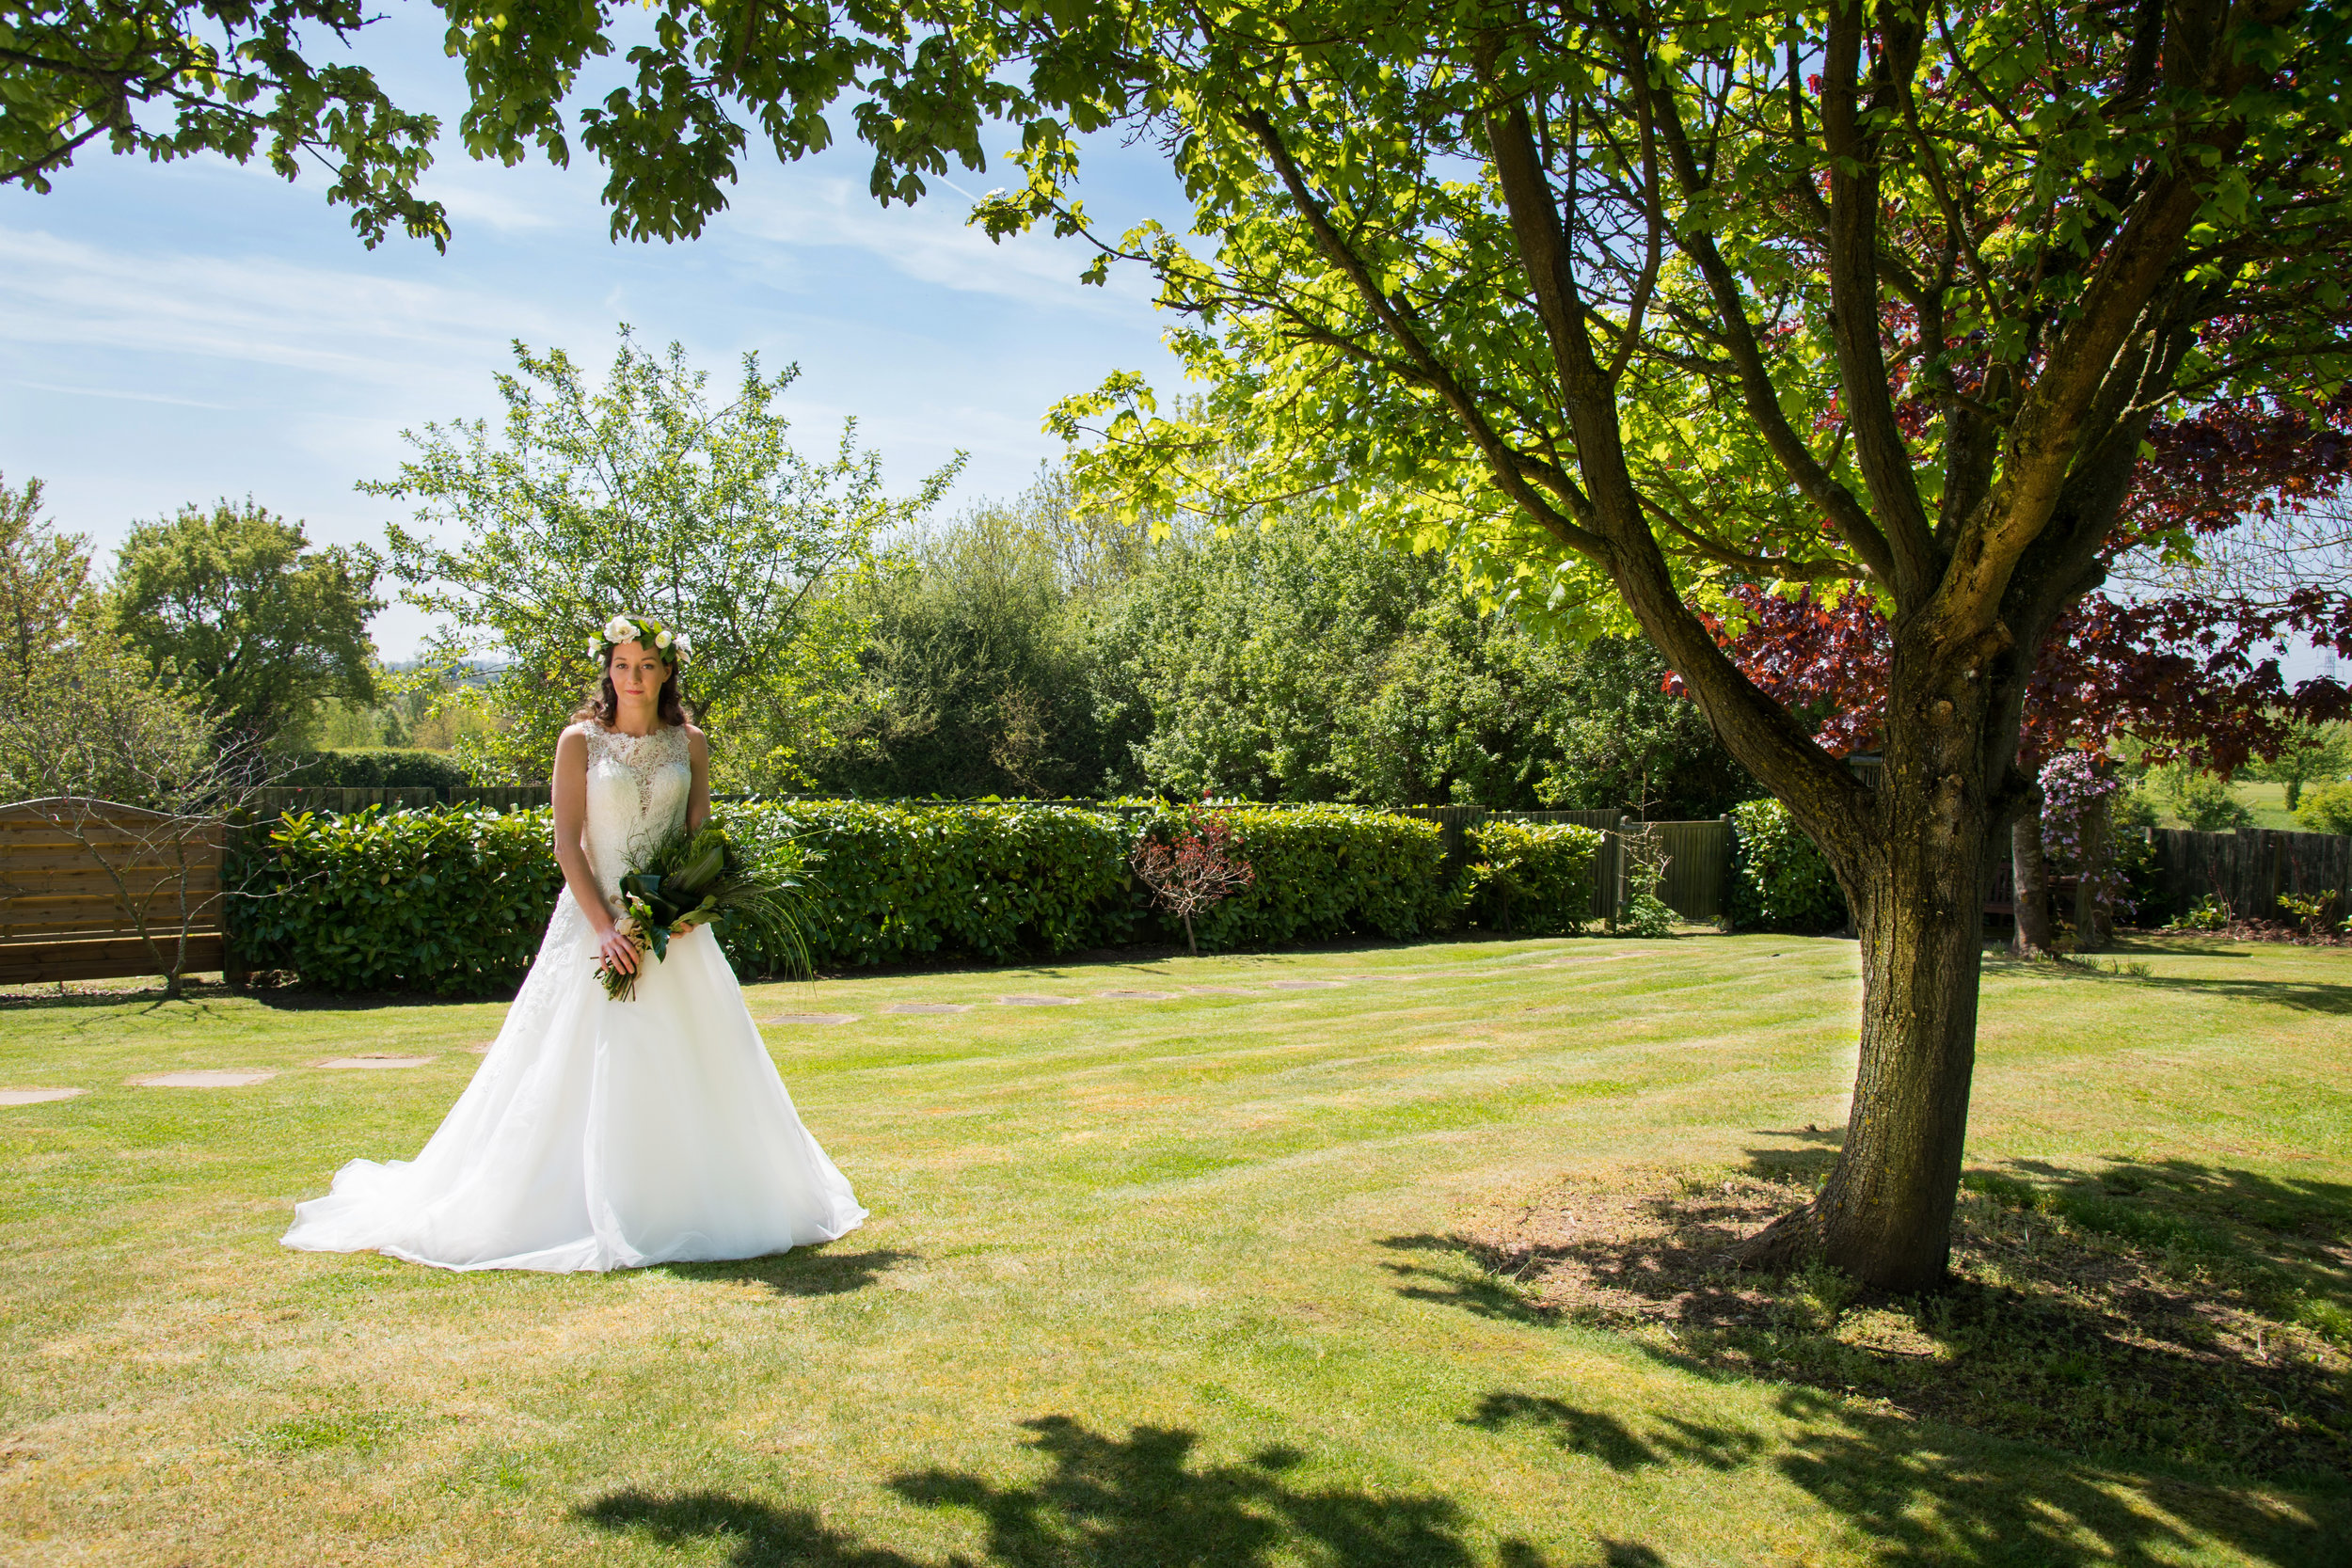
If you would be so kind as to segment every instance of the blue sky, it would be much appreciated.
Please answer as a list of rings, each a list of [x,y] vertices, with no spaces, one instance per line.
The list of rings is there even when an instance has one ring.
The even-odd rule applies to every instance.
[[[132,523],[227,494],[307,521],[314,541],[377,541],[395,505],[355,494],[355,481],[389,476],[407,451],[399,432],[431,420],[495,415],[494,372],[508,366],[514,338],[602,365],[624,321],[650,346],[678,340],[723,388],[749,350],[771,371],[797,361],[803,374],[787,402],[803,451],[827,451],[850,414],[900,492],[961,448],[971,459],[946,509],[1017,492],[1061,444],[1040,428],[1047,405],[1120,368],[1141,372],[1165,389],[1180,379],[1139,272],[1093,289],[1075,281],[1089,252],[1040,235],[996,246],[962,223],[967,200],[943,184],[914,209],[873,202],[863,148],[847,138],[826,154],[787,166],[755,153],[727,212],[697,242],[647,245],[608,240],[599,166],[477,165],[445,142],[426,189],[448,205],[454,237],[446,255],[401,236],[367,251],[310,175],[290,185],[261,168],[209,159],[169,166],[88,153],[44,196],[0,189],[0,475],[45,481],[51,517],[109,548]],[[462,85],[422,8],[393,8],[364,51],[401,103],[455,119]],[[1088,169],[1089,212],[1114,228],[1152,215],[1181,230],[1188,217],[1180,189],[1155,154],[1105,142]],[[425,623],[396,605],[374,626],[386,657],[410,653]],[[994,161],[987,174],[950,173],[967,194],[1016,182],[1019,170]]]

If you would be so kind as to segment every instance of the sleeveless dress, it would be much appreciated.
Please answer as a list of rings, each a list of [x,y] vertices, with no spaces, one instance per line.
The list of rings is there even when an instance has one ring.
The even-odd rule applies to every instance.
[[[354,1160],[336,1174],[329,1196],[299,1204],[282,1244],[311,1251],[375,1251],[441,1268],[599,1271],[665,1262],[756,1257],[840,1237],[866,1217],[849,1183],[800,1121],[721,949],[707,927],[672,942],[662,961],[646,955],[634,1000],[610,1000],[596,976],[594,931],[567,888],[561,893],[536,958],[484,1062],[443,1123],[413,1162]],[[610,900],[640,850],[683,823],[692,779],[686,733],[673,726],[638,738],[588,723],[586,843],[593,873]]]

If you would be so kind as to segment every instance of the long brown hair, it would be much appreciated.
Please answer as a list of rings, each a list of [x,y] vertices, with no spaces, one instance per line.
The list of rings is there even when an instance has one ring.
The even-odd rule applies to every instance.
[[[575,721],[594,721],[610,729],[617,719],[617,694],[609,669],[617,646],[608,646],[604,651],[603,666],[596,686],[572,717]],[[679,686],[679,666],[674,657],[668,660],[666,677],[657,696],[657,714],[662,725],[674,727],[688,723],[691,713],[682,697]]]

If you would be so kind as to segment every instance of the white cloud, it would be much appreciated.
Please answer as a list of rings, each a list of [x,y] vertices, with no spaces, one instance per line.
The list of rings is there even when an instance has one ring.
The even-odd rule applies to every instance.
[[[727,234],[795,245],[849,247],[874,257],[913,280],[959,292],[993,294],[1041,309],[1133,320],[1139,306],[1147,309],[1152,291],[1145,276],[1134,266],[1114,267],[1107,286],[1084,285],[1077,277],[1094,251],[1081,240],[1057,241],[1041,231],[994,243],[980,230],[964,224],[964,209],[936,197],[912,207],[881,208],[863,186],[844,178],[813,178],[805,168],[792,181],[763,181],[764,189],[733,203]]]
[[[106,388],[76,387],[18,378],[8,384],[31,389],[65,395],[145,403],[214,410],[228,410],[240,405],[158,393],[132,391]]]
[[[420,367],[478,360],[485,341],[501,344],[516,332],[548,334],[552,325],[528,302],[340,268],[308,266],[255,256],[228,258],[181,252],[113,250],[40,231],[0,228],[0,337],[23,343],[193,356],[380,385],[414,385]]]

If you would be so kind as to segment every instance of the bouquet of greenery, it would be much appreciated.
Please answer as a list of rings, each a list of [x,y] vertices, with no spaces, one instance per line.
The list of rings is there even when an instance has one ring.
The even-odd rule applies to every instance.
[[[664,839],[619,882],[625,911],[619,927],[642,955],[638,970],[625,974],[599,961],[598,974],[609,996],[620,1000],[632,999],[645,952],[661,960],[677,927],[688,925],[738,926],[751,931],[768,952],[797,956],[797,968],[806,969],[806,949],[803,935],[804,872],[815,857],[788,838],[748,847],[715,820],[691,834],[681,829]]]

